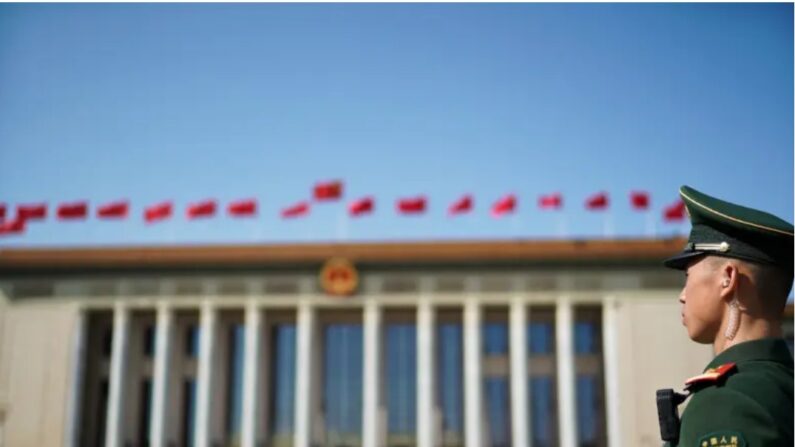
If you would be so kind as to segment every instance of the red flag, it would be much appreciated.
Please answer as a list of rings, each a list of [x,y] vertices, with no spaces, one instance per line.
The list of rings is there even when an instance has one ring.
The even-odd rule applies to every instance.
[[[471,195],[468,194],[463,196],[456,201],[452,203],[448,210],[448,215],[454,215],[463,214],[471,211],[473,207],[473,199]]]
[[[350,215],[355,217],[371,213],[374,208],[374,199],[371,197],[365,197],[354,201],[350,203],[348,208]]]
[[[300,202],[296,204],[286,208],[281,211],[282,218],[292,218],[305,216],[309,213],[310,209],[308,202]]]
[[[20,234],[24,232],[26,220],[18,216],[14,219],[6,222],[0,223],[0,236],[5,235],[11,235]]]
[[[630,193],[630,199],[632,207],[636,210],[647,210],[649,207],[649,203],[650,201],[648,193],[643,191],[634,191]]]
[[[491,213],[493,217],[500,217],[506,214],[513,213],[516,207],[516,196],[513,194],[509,194],[497,200],[492,206]]]
[[[321,201],[336,200],[342,198],[343,186],[342,182],[338,180],[323,182],[319,182],[315,184],[313,192],[314,199],[317,201]]]
[[[47,205],[43,203],[39,204],[17,205],[17,218],[27,221],[36,220],[41,220],[46,218]]]
[[[426,197],[422,196],[416,197],[399,199],[397,202],[397,209],[399,213],[403,214],[407,214],[414,215],[424,213],[426,209],[427,201]]]
[[[65,203],[60,204],[57,209],[57,215],[58,219],[63,220],[86,219],[88,212],[88,204],[84,201],[79,201],[81,202]]]
[[[608,196],[606,192],[600,192],[588,198],[585,205],[587,209],[592,210],[603,210],[607,208],[609,204]]]
[[[171,217],[173,209],[173,205],[171,201],[166,201],[150,206],[145,209],[144,215],[146,223],[154,223]]]
[[[684,202],[680,200],[668,206],[664,210],[664,220],[667,222],[681,221],[685,219],[686,213],[686,208]]]
[[[102,219],[125,218],[127,217],[129,209],[129,203],[126,201],[116,201],[114,202],[110,202],[100,206],[97,211],[97,216]]]
[[[557,192],[552,194],[540,195],[538,203],[539,208],[544,209],[562,209],[563,201],[561,193]]]
[[[254,199],[246,199],[233,202],[228,205],[227,211],[230,216],[239,217],[248,217],[256,215],[257,211],[257,201]]]
[[[210,199],[191,204],[188,206],[186,214],[187,218],[192,220],[192,219],[212,217],[215,214],[217,205],[215,200]]]

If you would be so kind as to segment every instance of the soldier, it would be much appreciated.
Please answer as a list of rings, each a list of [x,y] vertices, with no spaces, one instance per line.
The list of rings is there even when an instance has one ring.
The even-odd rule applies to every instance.
[[[662,439],[673,446],[694,447],[793,446],[793,358],[782,335],[781,322],[793,279],[793,225],[770,214],[723,201],[684,186],[679,190],[693,225],[684,252],[665,261],[665,266],[686,272],[686,283],[680,296],[683,323],[691,339],[701,344],[712,344],[715,356],[702,374],[686,381],[684,395],[663,389],[656,392]],[[679,423],[677,406],[691,396],[690,400]]]

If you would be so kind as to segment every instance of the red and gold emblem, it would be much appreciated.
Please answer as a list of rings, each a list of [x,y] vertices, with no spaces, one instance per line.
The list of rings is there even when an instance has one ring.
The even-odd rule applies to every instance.
[[[332,258],[325,263],[320,273],[320,282],[323,289],[327,294],[337,296],[344,296],[353,294],[356,290],[358,286],[358,274],[352,263],[345,259],[341,258]]]
[[[736,365],[733,361],[707,370],[703,374],[687,379],[685,383],[686,387],[692,386],[693,384],[700,383],[709,383],[717,381],[728,374],[728,373],[733,371]]]

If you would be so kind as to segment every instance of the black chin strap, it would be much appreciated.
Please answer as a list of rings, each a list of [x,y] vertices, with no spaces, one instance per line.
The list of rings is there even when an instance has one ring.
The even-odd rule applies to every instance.
[[[656,397],[660,430],[662,440],[669,442],[673,445],[677,444],[679,439],[680,425],[678,406],[688,398],[690,394],[681,394],[676,392],[672,389],[663,389],[656,392]]]

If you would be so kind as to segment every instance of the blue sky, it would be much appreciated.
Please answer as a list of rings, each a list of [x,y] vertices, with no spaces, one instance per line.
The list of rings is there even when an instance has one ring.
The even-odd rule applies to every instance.
[[[616,237],[646,236],[648,216],[632,211],[626,198],[632,189],[649,190],[657,235],[684,233],[689,227],[662,223],[659,210],[676,199],[680,184],[793,219],[793,25],[791,4],[341,4],[183,4],[37,5],[0,4],[0,203],[89,200],[94,205],[119,198],[130,199],[133,213],[127,221],[65,223],[52,220],[30,225],[24,236],[0,238],[1,246],[127,245],[365,240],[557,238],[563,224],[567,237],[603,237],[605,222]],[[345,180],[345,201],[367,194],[377,199],[374,215],[345,222],[344,203],[318,205],[306,219],[283,221],[278,210],[309,196],[314,181],[337,178]],[[260,215],[255,219],[186,221],[183,206],[208,197],[226,201],[253,196],[260,200]],[[394,210],[395,198],[420,194],[430,197],[430,211],[423,217],[399,217]],[[141,217],[143,207],[162,200],[174,200],[177,214],[170,222],[146,226]],[[498,221],[487,215],[490,203],[510,191],[519,195],[518,214]],[[475,195],[475,213],[451,220],[445,213],[449,203],[467,191]],[[562,191],[565,211],[556,214],[536,209],[538,194]],[[608,214],[583,210],[587,195],[608,190],[613,203]]]

